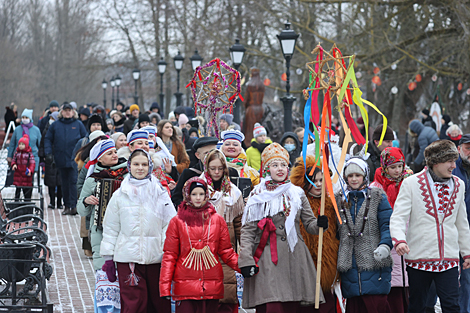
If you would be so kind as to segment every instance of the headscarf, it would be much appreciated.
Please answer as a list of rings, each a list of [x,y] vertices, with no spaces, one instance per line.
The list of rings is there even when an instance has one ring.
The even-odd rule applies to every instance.
[[[221,151],[217,150],[212,150],[205,156],[204,161],[204,172],[202,175],[208,186],[211,193],[210,197],[212,198],[213,194],[217,191],[214,185],[214,183],[209,173],[209,160],[213,154],[220,154],[223,158],[217,158],[221,160],[223,166],[225,167],[224,174],[221,179],[220,191],[224,196],[230,194],[231,188],[231,182],[228,176],[228,166],[225,155]]]
[[[101,157],[107,152],[114,149],[115,151],[115,145],[114,140],[110,139],[106,139],[108,140],[102,140],[94,145],[90,152],[90,159],[86,166],[88,169],[87,174],[87,178],[94,172],[95,166],[98,162]]]
[[[171,160],[172,166],[176,166],[175,159],[175,158],[170,152],[166,146],[163,142],[161,138],[157,136],[156,139],[156,143],[157,145],[161,150],[155,153],[160,156],[162,159],[167,158]]]
[[[392,207],[393,208],[395,202],[400,188],[404,178],[413,175],[412,171],[406,167],[405,162],[405,158],[403,153],[400,148],[391,147],[387,147],[382,151],[380,159],[381,163],[381,167],[376,170],[374,178],[374,181],[381,184],[383,188]],[[397,163],[403,163],[403,168],[402,172],[396,179],[390,176],[387,171],[387,167]]]
[[[189,226],[194,226],[198,225],[202,220],[202,223],[210,216],[216,212],[213,206],[209,201],[209,189],[207,185],[206,181],[199,177],[193,177],[186,182],[183,188],[183,202],[179,205],[178,210],[178,217],[183,221]],[[196,208],[192,202],[190,197],[192,184],[202,184],[205,188],[206,192],[204,201],[206,202],[200,207]]]

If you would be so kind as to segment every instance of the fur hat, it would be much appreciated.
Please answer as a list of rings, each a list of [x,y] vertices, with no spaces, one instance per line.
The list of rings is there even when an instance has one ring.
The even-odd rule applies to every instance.
[[[438,140],[433,142],[425,148],[424,155],[426,164],[430,169],[434,164],[444,163],[449,161],[458,159],[459,155],[458,151],[455,145],[452,141],[448,140]]]
[[[255,123],[253,131],[253,137],[255,138],[262,135],[267,135],[266,129],[259,123]]]
[[[379,141],[382,133],[383,128],[383,124],[380,124],[380,125],[376,127],[373,133],[372,138],[373,142],[375,140]],[[384,138],[383,140],[392,140],[396,139],[394,137],[393,130],[389,127],[387,126]]]
[[[261,155],[261,169],[262,173],[266,172],[269,166],[273,161],[278,160],[284,161],[288,164],[289,164],[290,158],[289,154],[286,149],[279,144],[277,143],[272,143],[264,149],[262,154]]]

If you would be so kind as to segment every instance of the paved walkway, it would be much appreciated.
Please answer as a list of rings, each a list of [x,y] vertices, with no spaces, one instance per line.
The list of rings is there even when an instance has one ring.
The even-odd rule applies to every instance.
[[[52,256],[50,262],[54,270],[53,274],[47,284],[48,291],[51,302],[54,304],[54,312],[67,313],[81,313],[94,312],[93,301],[93,294],[95,282],[92,260],[85,257],[81,248],[82,241],[79,235],[80,223],[80,218],[78,215],[74,216],[61,216],[62,210],[53,210],[47,209],[49,198],[47,192],[47,187],[44,191],[45,204],[44,219],[48,226],[47,232],[49,239],[47,246],[52,250]],[[5,188],[2,192],[3,198],[13,198],[15,188]],[[33,199],[38,199],[39,196],[36,189],[33,194]]]
[[[54,273],[48,285],[50,299],[54,304],[54,312],[94,312],[93,305],[93,293],[95,284],[95,280],[92,260],[85,257],[81,245],[82,241],[79,235],[80,223],[80,218],[78,215],[74,216],[61,216],[62,210],[52,210],[48,209],[46,204],[45,215],[45,220],[48,225],[48,229],[49,241],[48,245],[52,251],[52,265],[54,268]]]

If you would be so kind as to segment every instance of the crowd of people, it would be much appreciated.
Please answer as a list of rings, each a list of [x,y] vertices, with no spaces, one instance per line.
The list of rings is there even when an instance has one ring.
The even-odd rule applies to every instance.
[[[233,115],[224,112],[219,119],[222,132],[220,138],[208,136],[204,130],[205,121],[189,107],[179,107],[164,120],[157,102],[145,113],[135,104],[127,107],[118,102],[117,109],[109,112],[99,105],[77,107],[75,103],[51,101],[38,123],[34,126],[32,109],[24,109],[10,143],[7,159],[15,172],[16,198],[30,199],[33,173],[44,167],[44,182],[49,192],[49,209],[63,209],[62,215],[79,214],[82,218],[81,235],[84,254],[93,259],[96,281],[94,297],[95,312],[171,312],[171,300],[175,301],[176,312],[237,312],[239,306],[259,312],[325,312],[370,313],[433,312],[438,297],[443,312],[470,312],[470,192],[470,134],[465,134],[444,115],[439,133],[427,110],[423,110],[423,120],[410,120],[408,132],[410,136],[409,144],[401,151],[396,133],[386,126],[382,142],[383,124],[372,130],[367,154],[361,146],[342,146],[342,125],[333,117],[330,138],[325,138],[331,150],[327,161],[314,154],[315,138],[306,135],[303,128],[286,131],[279,142],[273,142],[259,120],[247,137],[233,121]],[[332,175],[339,175],[332,195],[323,190],[322,162],[327,162]],[[340,173],[335,174],[342,149],[349,151]],[[320,241],[322,245],[321,274],[316,271]],[[242,276],[243,280],[242,304],[237,294]],[[302,143],[307,140],[307,155],[302,155]],[[362,119],[356,119],[360,130],[364,132]],[[320,302],[319,309],[313,308],[316,300]],[[324,215],[320,214],[320,205],[325,207]],[[317,236],[323,230],[322,242]],[[320,285],[315,284],[320,275]]]

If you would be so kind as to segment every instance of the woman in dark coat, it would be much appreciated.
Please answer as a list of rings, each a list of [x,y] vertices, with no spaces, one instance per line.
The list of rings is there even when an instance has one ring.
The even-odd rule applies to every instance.
[[[59,174],[56,168],[54,163],[45,162],[44,184],[48,187],[48,191],[50,199],[50,203],[48,206],[49,209],[56,209],[54,208],[63,209],[62,200],[61,179]],[[59,112],[55,112],[50,115],[50,119],[45,128],[42,134],[42,137],[38,151],[38,154],[42,163],[45,157],[44,146],[45,137],[50,126],[54,121],[58,119]]]

